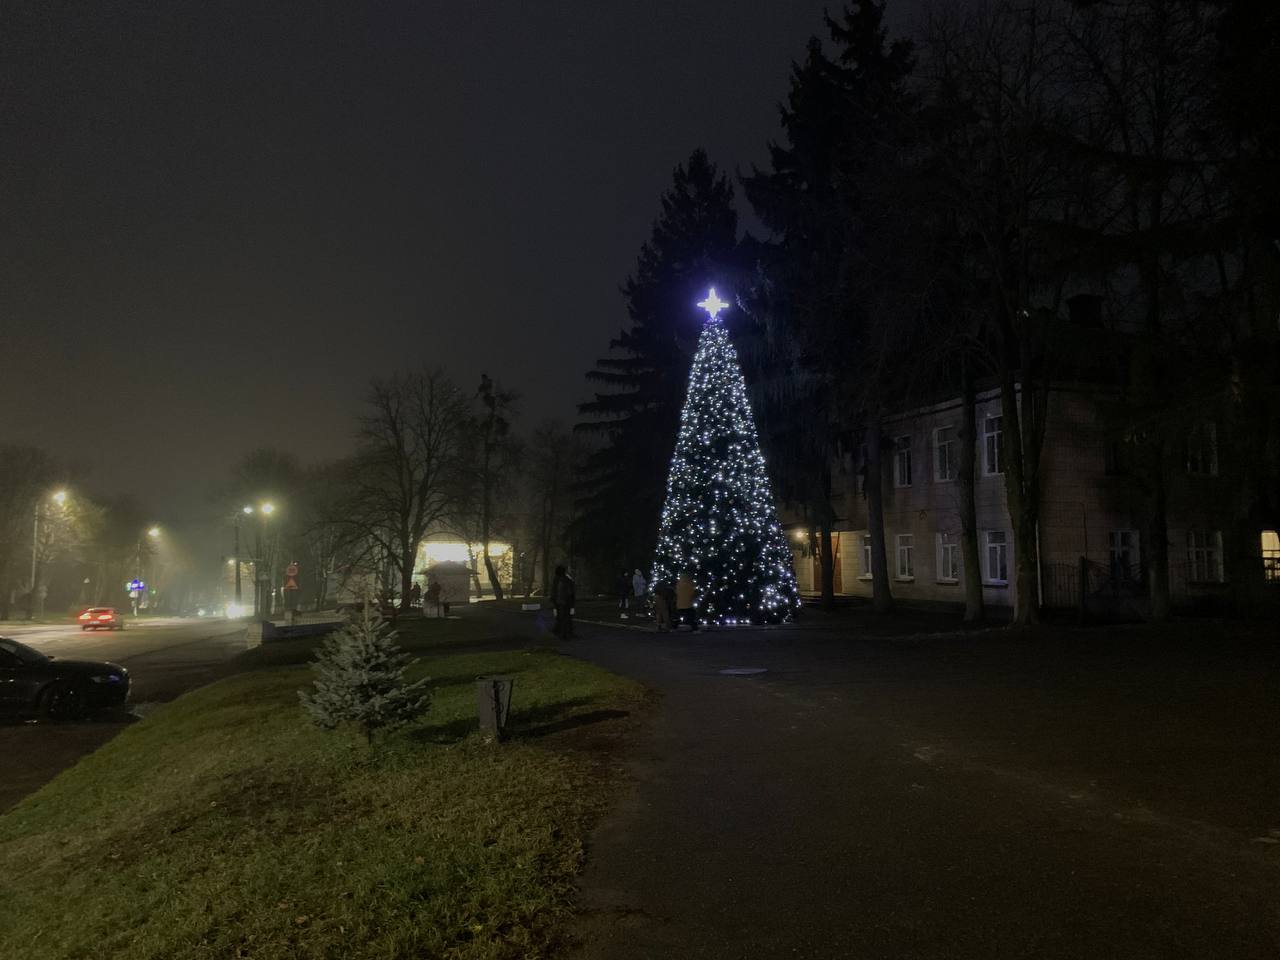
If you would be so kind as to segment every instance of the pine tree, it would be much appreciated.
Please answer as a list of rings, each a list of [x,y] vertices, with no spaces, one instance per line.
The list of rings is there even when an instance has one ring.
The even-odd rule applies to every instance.
[[[322,645],[312,666],[318,675],[311,691],[298,691],[302,706],[316,724],[328,730],[344,722],[353,722],[359,725],[370,743],[375,729],[398,727],[425,713],[430,708],[430,696],[427,691],[428,677],[410,684],[404,680],[404,670],[413,659],[397,644],[395,631],[366,602],[363,614],[352,618],[343,629],[329,636]]]
[[[774,502],[737,354],[722,323],[713,314],[702,334],[692,368],[676,448],[669,475],[652,580],[673,580],[686,570],[691,573],[697,589],[699,619],[710,623],[775,622],[789,618],[800,605],[790,551],[776,516]]]
[[[639,254],[636,269],[622,287],[629,323],[611,343],[611,353],[586,375],[597,388],[593,400],[578,407],[585,419],[576,429],[601,437],[601,445],[588,457],[578,485],[579,504],[572,535],[578,554],[586,557],[592,567],[616,575],[618,568],[640,565],[638,558],[651,556],[663,498],[664,465],[669,462],[691,360],[701,332],[696,316],[691,316],[687,305],[704,291],[708,282],[727,287],[737,279],[740,267],[733,185],[701,149],[673,172],[672,187],[661,197],[661,212]]]

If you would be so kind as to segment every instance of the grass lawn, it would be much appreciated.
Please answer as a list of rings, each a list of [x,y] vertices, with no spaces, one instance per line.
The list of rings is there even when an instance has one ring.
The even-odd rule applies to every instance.
[[[545,956],[558,944],[580,865],[586,828],[607,801],[620,769],[613,751],[644,695],[637,685],[551,651],[510,651],[425,654],[410,672],[435,678],[433,708],[424,720],[366,745],[356,731],[323,732],[307,723],[295,694],[312,676],[306,665],[272,665],[269,658],[248,659],[250,668],[161,707],[0,818],[0,956],[31,960],[85,958],[528,958]],[[487,744],[476,734],[474,677],[486,673],[514,674],[513,739],[502,745]],[[425,644],[448,637],[447,629],[407,630],[406,645],[421,655]],[[292,644],[292,659],[305,655],[302,645]]]

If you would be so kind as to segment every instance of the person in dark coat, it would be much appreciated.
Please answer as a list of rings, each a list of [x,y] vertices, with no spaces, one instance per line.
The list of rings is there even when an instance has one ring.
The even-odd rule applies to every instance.
[[[576,598],[576,584],[568,574],[565,565],[558,565],[556,569],[550,591],[550,595],[555,613],[553,632],[560,640],[573,639],[573,610]]]
[[[675,609],[675,594],[669,581],[664,579],[656,582],[653,586],[655,618],[658,632],[669,632],[673,627],[673,616]]]
[[[629,619],[628,611],[632,594],[632,587],[631,578],[627,571],[623,569],[615,582],[615,589],[617,598],[620,619]]]

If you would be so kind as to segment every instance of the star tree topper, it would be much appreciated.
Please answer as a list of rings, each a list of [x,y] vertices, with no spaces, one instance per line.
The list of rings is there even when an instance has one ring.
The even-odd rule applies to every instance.
[[[718,319],[718,313],[727,308],[730,304],[719,299],[713,286],[709,292],[708,296],[702,301],[698,302],[697,305],[708,313],[713,322]]]

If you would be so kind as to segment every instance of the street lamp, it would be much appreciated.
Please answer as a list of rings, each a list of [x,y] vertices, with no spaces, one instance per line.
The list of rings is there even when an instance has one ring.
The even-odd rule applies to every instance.
[[[243,613],[240,532],[241,517],[257,514],[263,522],[274,513],[276,508],[274,504],[268,501],[259,504],[256,508],[246,503],[234,517],[234,545],[235,587],[234,615],[238,616]],[[254,560],[255,570],[255,613],[261,614],[261,578],[259,574],[259,565],[262,559],[263,549],[262,527],[260,522],[256,539],[257,555]]]
[[[41,504],[37,500],[33,520],[33,536],[31,570],[31,590],[28,608],[29,619],[34,619],[36,612],[37,594],[38,586],[37,579],[38,569],[39,527],[41,516]],[[48,498],[61,508],[65,505],[68,498],[68,492],[64,489],[56,491]]]
[[[135,580],[143,581],[142,557],[144,540],[156,541],[163,535],[160,526],[152,525],[140,534],[136,544],[135,565]],[[138,615],[141,605],[142,594],[146,588],[142,590],[130,592],[140,595],[132,598],[132,604],[134,617]]]

